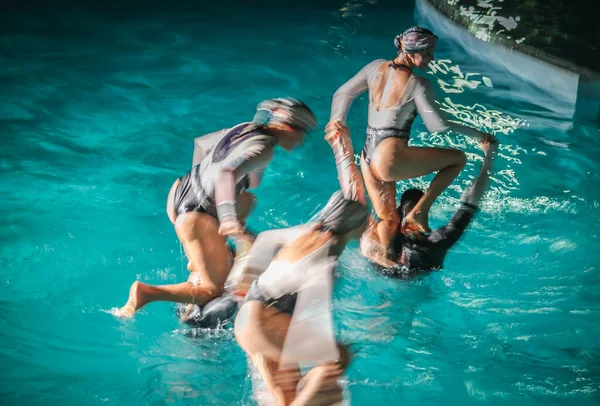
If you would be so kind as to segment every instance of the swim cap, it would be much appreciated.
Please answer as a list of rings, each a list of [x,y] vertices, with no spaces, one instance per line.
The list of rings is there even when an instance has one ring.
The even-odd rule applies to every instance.
[[[364,205],[356,201],[345,199],[343,195],[342,191],[337,191],[332,196],[326,205],[321,211],[319,220],[322,225],[321,229],[325,231],[331,231],[336,234],[343,234],[351,231],[361,226],[366,222],[368,215],[368,210]]]
[[[436,45],[438,37],[433,32],[426,28],[417,26],[415,26],[408,29],[403,33],[395,37],[394,42],[395,47],[400,51],[406,53],[414,53],[423,51]]]
[[[257,116],[263,111],[268,112],[268,122],[277,122],[285,124],[302,131],[308,132],[317,127],[317,121],[315,116],[311,109],[304,103],[293,98],[288,97],[266,100],[260,103],[257,107]]]

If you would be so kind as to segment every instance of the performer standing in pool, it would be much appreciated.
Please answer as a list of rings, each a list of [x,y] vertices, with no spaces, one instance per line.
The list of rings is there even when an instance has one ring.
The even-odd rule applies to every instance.
[[[384,264],[396,257],[392,244],[397,232],[399,221],[396,209],[396,181],[414,178],[437,172],[429,188],[403,218],[400,225],[405,233],[416,234],[429,232],[428,213],[432,204],[461,171],[466,162],[465,153],[452,149],[411,147],[408,143],[412,125],[417,115],[421,116],[429,132],[455,131],[470,137],[495,141],[493,136],[467,126],[450,123],[444,119],[436,104],[435,92],[428,80],[413,73],[414,68],[426,69],[433,58],[438,37],[426,28],[412,27],[396,37],[394,43],[398,50],[396,58],[391,61],[379,59],[368,64],[336,91],[333,97],[330,120],[326,128],[326,140],[338,139],[334,152],[337,161],[347,160],[352,146],[346,121],[348,112],[354,99],[365,91],[369,91],[368,125],[366,141],[361,156],[361,168],[367,192],[379,220],[366,232],[361,247],[363,254],[374,261]],[[340,179],[343,188],[349,185]],[[362,185],[352,187],[361,189]]]

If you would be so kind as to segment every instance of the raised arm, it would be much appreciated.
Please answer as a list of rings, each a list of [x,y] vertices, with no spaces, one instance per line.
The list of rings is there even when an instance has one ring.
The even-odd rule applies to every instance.
[[[198,165],[202,160],[219,141],[223,136],[227,133],[228,129],[224,129],[195,138],[194,143],[193,159],[192,166]]]
[[[496,149],[496,145],[487,140],[482,140],[480,143],[485,156],[480,173],[471,187],[466,191],[461,205],[459,209],[448,224],[432,233],[432,237],[436,243],[440,244],[448,248],[458,241],[477,211],[480,200],[487,188],[490,174],[492,161]]]
[[[470,137],[478,139],[488,139],[495,142],[495,138],[490,134],[485,133],[471,127],[459,124],[448,122],[445,115],[441,112],[436,102],[437,98],[435,90],[431,84],[427,79],[419,77],[415,77],[416,81],[414,99],[418,111],[428,131],[432,133],[436,132],[439,133],[445,132],[450,130],[464,135]]]
[[[347,113],[354,99],[360,94],[368,89],[369,78],[384,60],[376,60],[365,66],[352,78],[338,89],[335,93],[333,97],[330,120],[325,129],[326,133],[325,139],[330,145],[334,154],[339,182],[345,197],[366,204],[366,197],[364,185],[358,168],[355,163],[354,151],[348,128],[346,124]]]
[[[333,129],[326,134],[325,139],[330,145],[334,155],[338,178],[344,197],[349,200],[353,200],[366,205],[366,195],[364,183],[358,167],[355,161],[354,149],[349,134],[349,129],[345,126],[340,126],[336,129]]]
[[[492,161],[496,151],[496,144],[494,144],[489,141],[480,141],[481,147],[485,155],[481,170],[477,178],[471,187],[467,191],[463,199],[463,202],[470,204],[477,207],[480,201],[487,188],[491,169]]]

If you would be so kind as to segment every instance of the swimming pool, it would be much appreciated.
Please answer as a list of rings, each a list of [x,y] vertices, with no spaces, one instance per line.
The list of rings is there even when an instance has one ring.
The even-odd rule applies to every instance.
[[[125,303],[130,283],[136,279],[156,284],[183,281],[186,261],[164,209],[170,184],[190,167],[193,137],[250,118],[259,100],[288,95],[305,100],[316,112],[322,127],[327,120],[332,92],[369,60],[394,55],[393,36],[412,24],[412,7],[399,8],[354,2],[342,7],[323,4],[311,10],[275,8],[268,10],[220,6],[194,13],[33,13],[2,16],[0,98],[2,251],[0,255],[0,398],[3,404],[88,405],[103,404],[141,404],[252,405],[245,359],[230,330],[213,332],[191,331],[176,321],[172,304],[151,304],[130,321],[119,321],[106,311]],[[510,97],[518,85],[506,73],[472,60],[442,38],[431,78],[444,91],[443,108],[498,134],[501,145],[491,190],[475,223],[447,258],[444,270],[409,281],[386,278],[371,270],[354,245],[343,255],[335,295],[335,319],[342,340],[351,344],[355,357],[347,375],[354,405],[405,404],[598,404],[600,382],[598,233],[600,128],[589,124],[565,122],[543,107]],[[267,171],[251,226],[256,231],[307,221],[338,186],[332,153],[318,130],[294,153],[281,152]],[[469,165],[433,208],[431,226],[440,225],[452,215],[461,193],[479,170],[481,153],[461,136],[430,137],[419,120],[413,131],[415,144],[460,146],[469,153]],[[360,98],[351,111],[350,126],[357,151],[363,146],[367,100]],[[400,184],[398,191],[430,181],[426,178]]]

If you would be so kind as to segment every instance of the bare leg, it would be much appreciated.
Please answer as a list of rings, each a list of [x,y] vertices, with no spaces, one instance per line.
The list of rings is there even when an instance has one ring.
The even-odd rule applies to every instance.
[[[397,232],[398,226],[398,217],[396,209],[395,182],[387,182],[378,180],[371,171],[370,167],[362,156],[361,161],[361,167],[365,183],[366,189],[375,211],[380,220],[379,222],[372,221],[363,237],[377,244],[365,244],[365,241],[361,241],[361,246],[364,255],[375,262],[387,267],[395,265],[394,263],[386,260],[393,259],[394,253],[390,251],[391,244]]]
[[[395,181],[415,178],[439,171],[431,183],[430,187],[411,212],[407,215],[405,220],[421,231],[426,232],[430,231],[428,224],[428,212],[436,198],[448,187],[464,167],[466,163],[466,157],[462,151],[440,148],[422,148],[403,145],[393,138],[388,138],[378,146],[371,161],[373,172],[378,174],[380,179],[387,181]]]
[[[234,333],[240,347],[249,354],[260,353],[267,357],[269,360],[279,361],[283,347],[288,328],[291,321],[291,316],[283,313],[279,313],[273,307],[264,308],[262,302],[258,301],[249,301],[242,306],[238,312],[234,325]]]
[[[326,364],[317,366],[311,369],[305,376],[303,380],[304,385],[290,405],[291,406],[311,405],[312,406],[326,406],[340,403],[343,399],[343,392],[338,383],[338,379],[343,375],[343,370],[338,363],[328,363]]]
[[[294,398],[297,384],[300,378],[300,370],[279,371],[279,361],[291,319],[291,315],[279,313],[273,308],[264,308],[262,303],[258,301],[249,301],[240,308],[234,324],[234,333],[237,341],[241,348],[249,355],[264,381],[267,387],[280,404],[288,405]]]
[[[299,367],[283,370],[279,369],[279,361],[291,320],[291,315],[280,313],[275,308],[265,308],[260,301],[248,301],[239,311],[235,321],[234,332],[237,341],[241,348],[249,355],[271,393],[282,405],[329,405],[336,401],[342,401],[343,392],[336,381],[348,366],[350,358],[346,348],[339,346],[340,358],[339,362],[332,362],[313,368],[304,378],[305,384],[301,391],[297,393],[298,384],[302,378]]]
[[[260,353],[249,355],[266,386],[276,400],[278,405],[291,405],[296,395],[296,389],[301,378],[301,372],[299,368],[283,371],[279,370],[278,363],[269,359]]]
[[[174,285],[151,286],[138,281],[132,285],[128,302],[116,314],[122,317],[130,317],[143,306],[154,301],[167,301],[202,305],[222,294],[225,282],[232,265],[231,253],[224,238],[218,234],[218,222],[208,214],[191,212],[180,215],[176,218],[175,228],[189,261],[188,268],[194,275],[192,279],[199,283],[187,282]]]
[[[338,347],[340,354],[340,359],[336,362],[331,362],[314,367],[306,374],[298,386],[301,387],[290,406],[310,405],[313,406],[328,406],[341,404],[343,397],[343,391],[338,381],[350,363],[350,357],[347,348],[338,343]]]
[[[167,204],[166,209],[168,217],[172,224],[176,224],[175,223],[177,216],[176,209],[174,206],[174,197],[175,191],[181,180],[177,179],[173,184],[169,192],[167,199]]]

